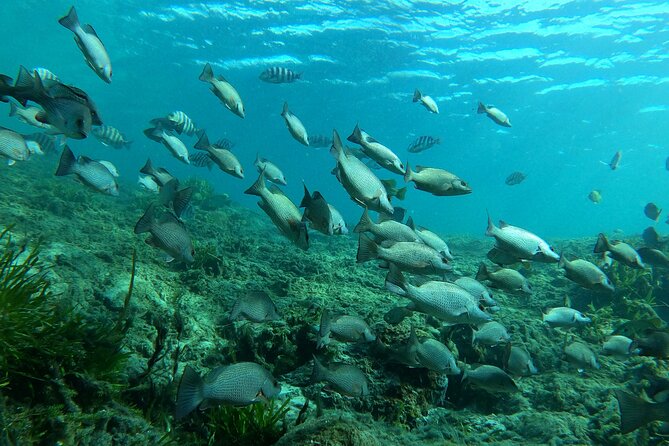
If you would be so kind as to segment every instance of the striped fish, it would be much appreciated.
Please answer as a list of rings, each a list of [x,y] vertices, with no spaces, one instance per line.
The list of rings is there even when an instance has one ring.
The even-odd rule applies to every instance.
[[[31,73],[36,72],[39,76],[40,78],[43,82],[48,81],[56,82],[60,83],[61,82],[59,78],[59,77],[49,70],[45,68],[41,67],[35,67]]]
[[[431,148],[435,145],[440,143],[440,138],[434,138],[430,136],[420,136],[413,141],[409,146],[408,151],[412,153],[418,153],[427,150]]]
[[[182,111],[177,111],[170,113],[166,118],[174,124],[170,128],[176,131],[180,134],[184,133],[191,136],[200,131],[190,118]]]
[[[26,141],[33,142],[39,146],[39,150],[35,150],[36,153],[53,153],[60,152],[64,144],[63,140],[55,136],[50,135],[43,133],[32,133],[34,134],[23,135]],[[31,148],[30,143],[28,146],[29,150]]]
[[[312,135],[308,137],[309,142],[309,146],[316,148],[327,147],[327,148],[331,147],[332,143],[332,138],[324,135]]]
[[[104,145],[113,147],[119,149],[124,147],[129,149],[132,141],[127,140],[123,134],[117,129],[110,126],[105,125],[98,127],[94,127],[92,130],[93,135]]]
[[[279,84],[280,83],[291,83],[301,78],[301,73],[296,73],[291,70],[284,67],[271,67],[266,70],[260,74],[259,79],[266,82],[271,83]]]

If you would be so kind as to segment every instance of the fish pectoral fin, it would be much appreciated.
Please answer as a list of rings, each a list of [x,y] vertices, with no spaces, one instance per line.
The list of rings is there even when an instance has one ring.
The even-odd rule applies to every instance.
[[[87,24],[81,27],[87,34],[95,35],[94,36],[99,39],[99,37],[94,29],[90,24]]]

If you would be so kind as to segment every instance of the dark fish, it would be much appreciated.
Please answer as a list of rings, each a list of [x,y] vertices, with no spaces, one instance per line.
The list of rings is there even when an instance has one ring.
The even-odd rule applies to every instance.
[[[251,291],[239,297],[233,306],[230,315],[230,319],[234,321],[244,319],[259,323],[261,322],[279,320],[280,316],[274,303],[266,292],[262,291]]]
[[[202,377],[191,367],[187,366],[181,379],[178,389],[176,407],[176,418],[180,419],[187,415],[203,403],[223,403],[238,406],[245,406],[272,398],[279,394],[281,390],[280,384],[264,367],[252,362],[241,362],[234,364],[217,367]]]
[[[276,67],[276,66],[267,69],[260,74],[259,79],[266,82],[271,83],[277,84],[282,83],[291,83],[301,78],[302,73],[297,73],[287,68],[283,67]]]
[[[171,213],[165,213],[159,219],[155,215],[155,206],[151,205],[137,223],[134,229],[135,234],[149,232],[150,236],[146,239],[146,243],[160,249],[168,254],[171,258],[176,259],[190,263],[194,261],[195,250],[194,250],[191,239],[183,223],[175,216]]]
[[[526,179],[526,175],[519,171],[517,171],[512,173],[506,178],[505,183],[506,184],[510,186],[516,185],[521,183],[522,182]]]
[[[392,325],[397,325],[401,323],[406,317],[411,315],[413,312],[409,309],[405,307],[395,307],[385,313],[383,317],[385,322]]]
[[[650,226],[644,230],[642,234],[642,238],[646,246],[653,248],[659,248],[663,243],[660,235],[654,227]]]
[[[431,136],[420,136],[413,141],[408,147],[408,151],[412,153],[418,153],[427,150],[431,148],[435,145],[440,144],[440,138],[434,138]]]
[[[609,164],[608,164],[611,170],[616,170],[618,167],[620,163],[622,155],[622,151],[618,150],[614,155]]]
[[[616,389],[615,392],[619,407],[620,413],[620,429],[623,434],[631,432],[644,425],[654,421],[669,421],[669,401],[657,403],[647,401],[620,389]]]
[[[660,267],[669,267],[669,257],[663,252],[657,249],[653,249],[648,247],[642,247],[637,249],[637,252],[643,261],[644,263]]]
[[[65,146],[61,155],[60,161],[55,175],[58,176],[74,175],[84,184],[97,191],[114,196],[119,195],[118,185],[113,173],[107,165],[99,161],[93,160],[85,156],[80,156],[77,159],[67,145]]]
[[[660,359],[669,359],[669,332],[659,330],[657,331],[653,331],[647,334],[643,338],[636,339],[638,348],[640,349],[640,355],[645,356],[651,356]]]
[[[106,146],[110,146],[118,149],[123,148],[130,148],[132,141],[126,139],[126,137],[117,129],[113,127],[104,125],[92,129],[93,134],[102,144]]]
[[[327,367],[320,363],[316,357],[314,357],[314,366],[312,374],[312,382],[327,381],[334,389],[343,394],[350,396],[365,396],[369,394],[369,386],[368,381],[364,373],[356,366],[340,363],[335,363]]]
[[[308,137],[309,147],[319,148],[328,147],[328,148],[332,146],[332,138],[322,135],[312,135]]]
[[[181,218],[185,210],[189,208],[192,195],[194,191],[193,187],[187,187],[178,191],[179,183],[177,179],[172,179],[160,189],[159,202],[172,211],[177,218]]]
[[[588,199],[593,202],[593,203],[598,204],[602,201],[602,194],[600,190],[592,190],[588,195]]]
[[[645,206],[644,210],[644,214],[650,219],[654,221],[658,221],[659,218],[662,211],[655,203],[650,202]]]
[[[465,381],[474,386],[491,392],[506,392],[506,393],[518,391],[518,387],[513,379],[501,369],[495,366],[489,365],[482,365],[474,369],[466,369],[463,376],[462,380]]]
[[[163,187],[171,181],[176,178],[168,172],[165,168],[155,168],[149,158],[145,164],[140,170],[140,173],[151,176],[159,186]]]
[[[348,229],[342,215],[332,206],[326,202],[321,193],[317,191],[312,194],[310,194],[305,184],[304,186],[304,196],[299,207],[305,208],[302,220],[310,222],[312,228],[316,229],[326,235],[342,235],[348,233]]]
[[[593,252],[596,253],[601,253],[608,252],[613,259],[632,267],[643,269],[644,265],[638,253],[628,244],[621,241],[616,241],[610,242],[604,233],[600,233]]]

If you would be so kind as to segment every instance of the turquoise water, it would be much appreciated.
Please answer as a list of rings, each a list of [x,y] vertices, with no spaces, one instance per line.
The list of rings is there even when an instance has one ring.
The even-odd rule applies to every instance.
[[[111,54],[114,70],[113,84],[105,85],[84,63],[70,33],[55,22],[71,4],[67,2],[7,1],[3,6],[2,47],[0,51],[0,72],[14,76],[19,65],[45,67],[88,92],[100,106],[104,121],[126,133],[135,142],[131,152],[112,153],[92,139],[70,142],[73,152],[108,158],[121,169],[123,188],[135,188],[136,172],[148,156],[179,176],[197,174],[209,179],[239,202],[253,208],[255,200],[242,194],[254,176],[252,165],[256,151],[280,164],[288,178],[287,195],[299,202],[303,179],[311,190],[319,190],[354,223],[360,212],[329,173],[334,163],[327,150],[302,147],[289,136],[279,112],[285,99],[312,134],[330,134],[334,127],[346,137],[357,124],[411,163],[445,167],[470,183],[475,192],[463,197],[441,198],[410,190],[405,205],[417,221],[443,233],[483,234],[486,212],[549,237],[588,236],[619,229],[629,234],[639,233],[648,223],[642,207],[651,200],[666,208],[667,174],[665,170],[669,88],[667,51],[669,7],[666,2],[515,1],[487,2],[262,2],[200,3],[157,1],[78,2],[81,21],[93,24]],[[236,143],[235,152],[246,169],[245,181],[184,166],[141,133],[149,119],[182,109],[215,140],[225,136]],[[243,121],[227,111],[197,78],[205,62],[211,62],[216,74],[223,74],[238,89],[248,114]],[[261,71],[276,64],[304,73],[302,82],[278,85],[264,83],[257,78]],[[500,107],[510,118],[513,128],[502,128],[474,111],[478,100]],[[421,134],[442,138],[442,144],[422,154],[409,154],[406,147]],[[435,98],[442,112],[434,116],[410,100],[415,87]],[[504,178],[516,169],[525,172],[528,178],[515,188],[504,185]],[[617,150],[624,152],[620,169],[612,172],[605,165]],[[602,190],[603,202],[595,206],[586,197],[592,189]],[[3,116],[0,124],[14,128],[22,126]],[[381,171],[383,179],[395,175]]]

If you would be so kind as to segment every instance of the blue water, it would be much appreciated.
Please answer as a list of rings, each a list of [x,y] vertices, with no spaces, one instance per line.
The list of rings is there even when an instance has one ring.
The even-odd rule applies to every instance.
[[[93,24],[113,60],[113,83],[107,86],[86,65],[69,32],[56,22],[72,4],[64,1],[8,0],[3,2],[0,32],[0,72],[14,76],[20,65],[48,67],[65,81],[85,89],[97,102],[105,123],[118,128],[134,141],[131,152],[106,149],[93,138],[68,142],[75,153],[113,161],[121,171],[124,189],[136,188],[137,171],[148,158],[180,177],[202,175],[243,205],[256,208],[256,198],[242,193],[257,177],[252,164],[257,151],[280,166],[288,178],[287,195],[299,203],[303,179],[311,190],[318,190],[353,223],[362,213],[329,172],[335,164],[327,149],[305,148],[291,138],[279,113],[285,100],[312,134],[330,134],[335,127],[345,138],[357,124],[411,163],[446,168],[471,184],[475,192],[465,197],[436,197],[412,189],[402,205],[410,209],[418,223],[445,234],[467,233],[481,235],[485,229],[485,212],[548,237],[590,236],[619,229],[628,234],[638,233],[650,223],[642,211],[649,200],[669,210],[666,161],[669,151],[669,2],[568,1],[468,1],[446,6],[442,1],[348,2],[276,2],[194,3],[171,1],[76,1],[81,22]],[[150,119],[182,109],[215,140],[223,136],[232,140],[246,173],[245,180],[184,165],[142,134]],[[198,78],[205,62],[211,62],[216,74],[222,74],[238,89],[247,110],[244,121],[226,110]],[[281,85],[265,84],[257,78],[261,71],[276,64],[304,73],[302,82]],[[479,100],[505,110],[513,125],[509,130],[474,112]],[[442,144],[421,154],[409,154],[406,147],[421,134],[442,138]],[[434,116],[410,100],[415,87],[436,99],[442,113]],[[503,179],[516,169],[525,172],[528,178],[519,186],[507,187]],[[620,168],[613,172],[605,165],[617,150],[624,152]],[[33,129],[2,115],[0,125],[27,132]],[[586,198],[591,189],[601,189],[604,201],[596,206]],[[387,171],[375,171],[383,178],[401,178]],[[190,148],[196,140],[186,137]]]

